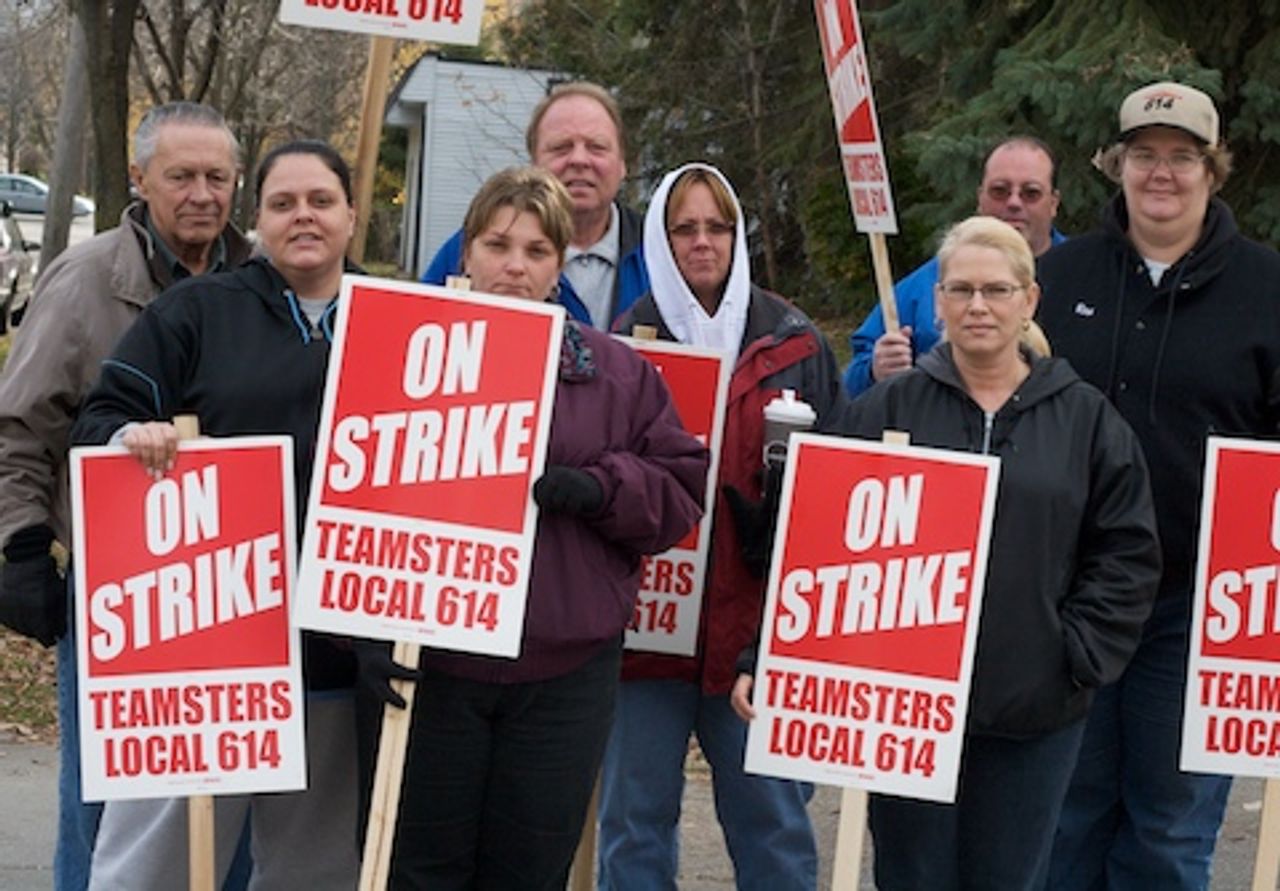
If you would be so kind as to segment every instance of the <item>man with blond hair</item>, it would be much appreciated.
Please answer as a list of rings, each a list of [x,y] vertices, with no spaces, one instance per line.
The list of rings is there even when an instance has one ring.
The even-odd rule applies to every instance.
[[[565,185],[573,201],[573,232],[557,297],[573,317],[600,330],[608,330],[613,321],[650,288],[641,250],[642,215],[618,203],[618,190],[626,174],[625,149],[621,115],[616,101],[604,87],[588,82],[572,82],[555,85],[533,110],[525,135],[531,162],[550,171]],[[440,248],[422,278],[425,283],[443,284],[448,276],[463,273],[461,229]]]

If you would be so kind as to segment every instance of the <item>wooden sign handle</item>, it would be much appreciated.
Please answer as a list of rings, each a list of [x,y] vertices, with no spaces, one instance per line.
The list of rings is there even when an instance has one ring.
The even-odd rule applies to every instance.
[[[581,836],[571,866],[567,891],[592,891],[596,886],[594,879],[594,870],[597,848],[597,824],[600,789],[600,779],[598,775],[589,804]]]
[[[190,891],[215,891],[215,817],[213,796],[205,794],[189,796],[188,802],[189,882]]]
[[[857,891],[859,886],[863,846],[867,822],[868,795],[865,790],[846,788],[842,792],[833,865],[832,891]],[[887,429],[882,432],[882,441],[893,446],[906,446],[910,444],[910,437],[907,431]]]
[[[879,302],[882,312],[886,332],[897,332],[900,327],[893,287],[892,272],[885,234],[880,232],[868,233],[872,255],[873,267]]]
[[[1258,840],[1258,849],[1255,861],[1252,887],[1253,891],[1273,891],[1280,876],[1280,780],[1272,778],[1265,781],[1263,805]]]
[[[213,796],[209,795],[193,795],[188,798],[189,891],[215,891],[215,817]],[[197,439],[200,435],[198,416],[190,414],[176,416],[173,421],[180,440]]]
[[[415,683],[393,678],[391,687],[405,699],[405,709],[385,705],[366,832],[364,849],[358,891],[382,891],[387,887],[392,850],[396,828],[414,699]],[[393,652],[393,659],[403,666],[416,669],[419,663],[420,645],[397,640]]]
[[[863,845],[866,830],[868,797],[866,791],[861,789],[844,788],[841,795],[836,844],[833,861],[832,891],[856,891],[859,887]]]
[[[355,170],[355,193],[356,226],[348,248],[348,255],[356,264],[363,263],[371,212],[379,143],[382,134],[388,84],[395,38],[374,35],[370,38],[368,59],[364,81]]]

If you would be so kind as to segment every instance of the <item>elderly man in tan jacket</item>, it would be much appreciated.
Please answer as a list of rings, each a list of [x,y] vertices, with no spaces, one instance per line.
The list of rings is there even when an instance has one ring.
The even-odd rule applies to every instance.
[[[178,279],[237,265],[249,256],[250,245],[228,222],[239,171],[238,144],[219,112],[206,106],[184,101],[155,107],[141,121],[134,136],[130,173],[140,198],[126,209],[119,225],[65,251],[41,275],[0,381],[0,542],[5,560],[0,570],[0,623],[47,646],[58,642],[58,704],[61,729],[60,811],[53,880],[57,891],[80,891],[85,887],[100,807],[85,805],[80,798],[76,692],[75,649],[67,628],[68,591],[49,549],[53,540],[70,544],[67,436],[79,407],[116,340],[154,297]]]

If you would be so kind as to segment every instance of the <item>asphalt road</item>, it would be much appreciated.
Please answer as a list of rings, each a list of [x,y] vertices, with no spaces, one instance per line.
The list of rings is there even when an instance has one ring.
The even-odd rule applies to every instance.
[[[37,891],[51,887],[52,876],[50,866],[56,818],[57,753],[55,746],[0,738],[0,891]],[[714,814],[709,774],[705,767],[693,762],[688,773],[682,820],[680,888],[684,891],[724,891],[733,887],[732,870]],[[1212,891],[1243,891],[1250,888],[1261,806],[1262,781],[1242,778],[1235,785],[1218,846]],[[831,889],[831,862],[840,797],[838,789],[819,788],[810,808],[820,841],[820,889]],[[861,887],[870,890],[869,855],[864,858]]]

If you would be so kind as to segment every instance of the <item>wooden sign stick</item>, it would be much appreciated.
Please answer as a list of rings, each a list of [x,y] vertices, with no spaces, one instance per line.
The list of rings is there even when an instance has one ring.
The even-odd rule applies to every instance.
[[[215,817],[213,796],[209,795],[196,795],[188,797],[189,887],[190,891],[214,891],[215,855]]]
[[[882,312],[886,332],[897,332],[900,326],[893,289],[892,273],[886,238],[882,232],[872,232],[867,235],[870,242],[874,272],[879,302]]]
[[[1264,798],[1258,840],[1258,849],[1255,861],[1252,887],[1253,891],[1274,891],[1280,872],[1280,779],[1266,779],[1264,786]]]
[[[399,809],[416,686],[413,682],[393,679],[391,686],[406,701],[404,710],[385,705],[379,743],[358,887],[359,891],[381,891],[387,887]],[[419,666],[420,645],[397,640],[391,657],[400,665],[415,669]],[[470,279],[464,276],[450,276],[445,287],[470,291]]]
[[[375,36],[370,38],[368,61],[365,75],[355,171],[356,199],[356,228],[348,248],[348,254],[355,263],[363,263],[372,208],[373,186],[376,173],[378,150],[383,124],[389,75],[395,40],[390,37]]]
[[[832,891],[855,891],[859,887],[863,845],[866,831],[868,798],[866,790],[846,788],[842,790],[833,869]],[[894,430],[885,430],[881,436],[884,443],[899,446],[905,446],[910,444],[909,432]],[[878,233],[872,233],[873,241]]]
[[[215,820],[213,796],[205,794],[190,796],[188,802],[189,891],[215,891]],[[177,416],[172,420],[180,441],[196,439],[200,435],[198,418],[194,415],[186,414]]]
[[[390,705],[385,705],[368,818],[358,891],[381,891],[387,887],[392,849],[394,842],[416,686],[412,681],[393,679],[390,685],[405,699],[405,708],[401,709]],[[420,644],[396,641],[392,658],[403,666],[416,669],[419,663]]]

